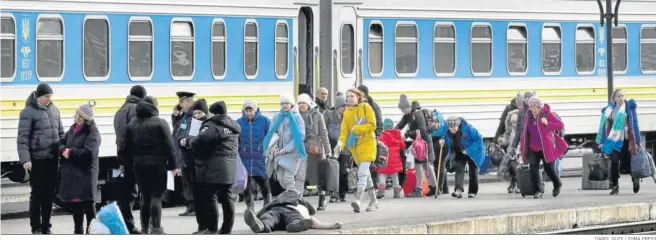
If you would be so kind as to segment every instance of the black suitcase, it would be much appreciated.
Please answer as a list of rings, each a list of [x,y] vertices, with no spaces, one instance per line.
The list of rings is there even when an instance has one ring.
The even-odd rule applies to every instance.
[[[334,158],[330,157],[325,160],[320,160],[318,164],[318,186],[328,191],[335,192],[339,191],[339,162]]]
[[[520,164],[517,168],[517,173],[518,185],[520,190],[520,194],[524,197],[528,195],[534,195],[540,190],[535,188],[531,177],[529,165],[527,164]],[[539,180],[544,187],[544,183],[542,180],[543,173],[543,169],[540,169],[540,173],[538,174]]]

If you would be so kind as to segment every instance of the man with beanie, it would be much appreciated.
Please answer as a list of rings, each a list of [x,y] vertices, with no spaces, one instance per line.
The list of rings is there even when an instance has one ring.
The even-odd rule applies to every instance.
[[[244,199],[249,210],[254,211],[254,202],[256,198],[256,189],[258,185],[264,197],[264,205],[268,204],[271,200],[271,196],[266,169],[266,158],[264,154],[263,140],[269,130],[271,123],[269,118],[262,114],[256,102],[252,100],[246,100],[243,105],[242,110],[242,116],[237,121],[242,130],[240,134],[239,143],[239,153],[242,162],[248,173],[249,178],[247,182],[247,186],[244,192]]]
[[[478,176],[479,172],[478,168],[483,162],[485,158],[485,148],[482,137],[478,131],[462,117],[451,117],[446,120],[448,128],[448,132],[444,136],[439,143],[442,147],[446,145],[448,152],[447,159],[453,159],[456,167],[455,186],[452,196],[456,198],[461,198],[464,191],[464,182],[465,166],[469,166],[468,172],[469,176],[468,198],[475,198],[478,192]]]
[[[193,172],[193,157],[190,152],[185,147],[181,146],[182,140],[188,136],[193,116],[193,109],[191,109],[195,102],[194,99],[195,93],[181,91],[176,93],[179,99],[179,103],[174,107],[174,111],[172,115],[173,137],[176,148],[176,158],[179,166],[183,166],[181,171],[183,186],[183,193],[185,200],[186,210],[178,216],[193,216],[195,213],[195,209],[193,203]]]
[[[59,109],[52,103],[51,98],[53,94],[52,88],[48,84],[42,83],[30,94],[25,103],[25,107],[20,113],[17,138],[17,149],[20,161],[24,168],[31,171],[30,187],[31,187],[29,207],[31,234],[52,234],[50,221],[52,212],[58,167],[60,139],[64,137],[65,132],[61,122]]]
[[[316,97],[315,102],[319,109],[319,112],[323,114],[324,114],[326,110],[330,109],[329,103],[328,100],[328,95],[329,95],[328,91],[325,87],[321,87],[318,92],[318,96]]]
[[[134,202],[138,194],[137,182],[136,181],[132,159],[123,159],[118,157],[119,164],[122,166],[124,178],[123,179],[123,185],[120,189],[118,202],[123,217],[130,234],[139,234],[140,232],[136,227],[132,213]],[[140,101],[147,95],[145,88],[140,85],[135,85],[130,90],[130,95],[127,96],[124,103],[114,116],[114,127],[116,138],[116,145],[120,146],[124,139],[126,128],[130,121],[136,118],[136,104]]]
[[[335,104],[333,109],[326,111],[324,115],[324,119],[328,133],[331,149],[334,149],[338,142],[342,124],[343,114],[347,107],[345,96],[341,95],[335,96],[334,100]],[[339,185],[338,196],[331,196],[330,202],[346,202],[345,198],[348,190],[348,174],[347,169],[351,167],[347,164],[351,163],[349,160],[349,156],[348,147],[337,156],[337,160],[339,163]]]

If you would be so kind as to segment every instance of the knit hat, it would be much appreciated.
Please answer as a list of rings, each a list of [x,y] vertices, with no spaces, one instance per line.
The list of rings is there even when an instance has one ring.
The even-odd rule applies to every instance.
[[[298,96],[298,103],[305,103],[309,105],[312,105],[313,102],[311,97],[307,94],[306,95],[305,93]]]
[[[206,114],[208,114],[209,113],[207,103],[205,99],[199,99],[194,103],[192,107],[192,111],[200,110]]]
[[[400,96],[400,100],[398,106],[399,109],[404,109],[411,108],[411,104],[406,95],[405,94],[401,94]]]
[[[243,105],[243,106],[242,110],[246,110],[248,108],[252,108],[253,110],[257,110],[258,108],[258,107],[257,103],[253,100],[246,100]]]
[[[296,101],[295,103],[293,96],[289,94],[281,94],[280,96],[280,100],[279,100],[281,104],[284,103],[289,103],[293,105],[295,105]]]
[[[535,96],[532,96],[528,101],[528,103],[529,107],[533,107],[536,106],[542,108],[544,107],[544,103],[543,102],[539,97]]]
[[[227,109],[226,105],[224,101],[219,101],[214,103],[210,106],[209,110],[212,114],[219,115],[225,114],[227,113]]]
[[[76,109],[76,113],[81,117],[86,120],[92,120],[94,115],[94,108],[92,105],[88,104],[83,104]]]
[[[529,99],[537,94],[534,92],[536,91],[530,90],[526,92],[525,91],[524,96],[525,101],[527,99]]]
[[[383,124],[384,130],[386,130],[393,129],[394,127],[394,123],[391,119],[387,118],[385,119],[384,120]]]
[[[132,87],[130,91],[130,95],[141,99],[145,97],[147,94],[146,90],[143,86],[139,85],[136,85]]]
[[[458,117],[450,117],[446,120],[449,128],[453,128],[459,126],[460,126],[461,122],[460,118]]]
[[[334,106],[337,108],[341,107],[346,105],[346,100],[344,96],[342,95],[338,96],[337,96],[334,98],[335,104]]]
[[[52,94],[53,94],[53,90],[52,89],[49,85],[45,83],[40,83],[42,84],[39,84],[36,90],[36,96],[37,98],[45,95]]]

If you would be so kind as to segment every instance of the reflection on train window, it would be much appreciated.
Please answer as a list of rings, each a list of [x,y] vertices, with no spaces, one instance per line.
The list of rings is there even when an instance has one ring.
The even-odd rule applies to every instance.
[[[522,26],[510,26],[507,31],[507,69],[510,74],[526,74],[527,70],[527,42],[528,44],[526,27]]]
[[[258,72],[258,44],[259,40],[258,37],[259,35],[257,23],[253,20],[247,20],[245,25],[244,38],[244,72],[247,78],[254,79]]]
[[[368,38],[368,66],[370,74],[377,75],[381,75],[383,68],[383,56],[384,51],[383,40],[383,26],[379,23],[375,23],[370,26]]]
[[[545,26],[542,30],[542,50],[541,59],[542,71],[546,74],[555,74],[560,73],[562,65],[562,51],[561,28],[558,26]]]
[[[442,74],[452,74],[455,72],[456,62],[456,47],[455,28],[453,24],[449,23],[440,23],[435,26],[434,30],[433,41],[433,65],[435,73],[439,75]]]
[[[595,65],[595,33],[593,27],[578,27],[576,33],[576,43],[575,47],[576,55],[575,63],[576,67],[576,71],[580,74],[590,74],[594,71]]]
[[[656,26],[650,25],[651,26],[646,26],[642,28],[641,32],[640,45],[640,60],[641,70],[646,73],[656,73]]]
[[[63,74],[64,62],[64,46],[63,23],[61,18],[53,18],[45,17],[40,19],[37,21],[36,34],[36,63],[37,77],[41,80],[60,80]]]
[[[612,48],[613,54],[612,59],[613,69],[614,73],[624,73],[627,69],[627,32],[625,26],[614,26],[611,32],[613,40]]]
[[[106,80],[109,74],[110,63],[109,44],[109,22],[103,18],[90,18],[85,20],[83,30],[83,74],[88,81],[101,80]]]
[[[174,20],[171,25],[170,36],[171,45],[170,46],[170,61],[171,74],[174,80],[191,80],[194,69],[194,29],[192,21],[179,21]]]
[[[490,26],[484,25],[473,25],[471,32],[471,66],[473,74],[480,74],[489,75],[492,70],[492,31]]]
[[[13,77],[15,73],[16,69],[16,53],[15,48],[16,44],[15,23],[13,19],[9,17],[2,17],[0,24],[0,77],[3,79],[9,79]]]
[[[413,23],[402,23],[397,26],[395,32],[395,67],[397,74],[407,75],[409,74],[414,75],[418,69],[418,31],[417,26]]]
[[[212,33],[211,44],[211,48],[212,74],[215,79],[221,79],[225,76],[226,70],[226,32],[225,23],[221,20],[215,20],[213,24],[211,29]]]
[[[288,41],[289,43],[288,36],[288,28],[286,22],[281,22],[276,25],[275,38],[275,71],[278,78],[281,79],[287,75],[288,69]]]
[[[354,70],[355,66],[354,33],[353,26],[350,24],[343,24],[341,31],[341,68],[343,74],[352,74]]]
[[[129,75],[132,80],[150,80],[153,72],[153,30],[151,20],[134,20],[129,23],[128,50],[128,71]]]

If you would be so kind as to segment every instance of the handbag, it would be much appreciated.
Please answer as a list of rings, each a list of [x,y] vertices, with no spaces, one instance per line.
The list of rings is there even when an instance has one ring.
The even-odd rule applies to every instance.
[[[347,147],[355,147],[355,146],[357,142],[357,137],[353,131],[351,130],[347,139]],[[357,116],[357,112],[356,111],[355,121],[355,125],[361,125],[365,119],[366,117],[366,110],[365,112],[365,116],[362,118],[358,120]]]
[[[310,123],[305,125],[306,131],[306,137],[304,143],[306,151],[307,154],[311,156],[317,157],[321,157],[324,153],[323,146],[320,139],[317,135],[313,134],[310,133],[314,121],[313,117],[315,116],[313,115],[308,117],[312,120],[310,120]]]
[[[589,162],[588,165],[589,170],[588,179],[592,181],[605,181],[609,179],[609,173],[608,158],[601,154],[599,154],[597,158],[597,159],[594,160]]]
[[[416,161],[426,161],[428,157],[427,142],[423,140],[419,128],[418,130],[417,128],[416,133],[417,134],[415,139],[412,143],[411,150],[412,155],[414,156]]]

